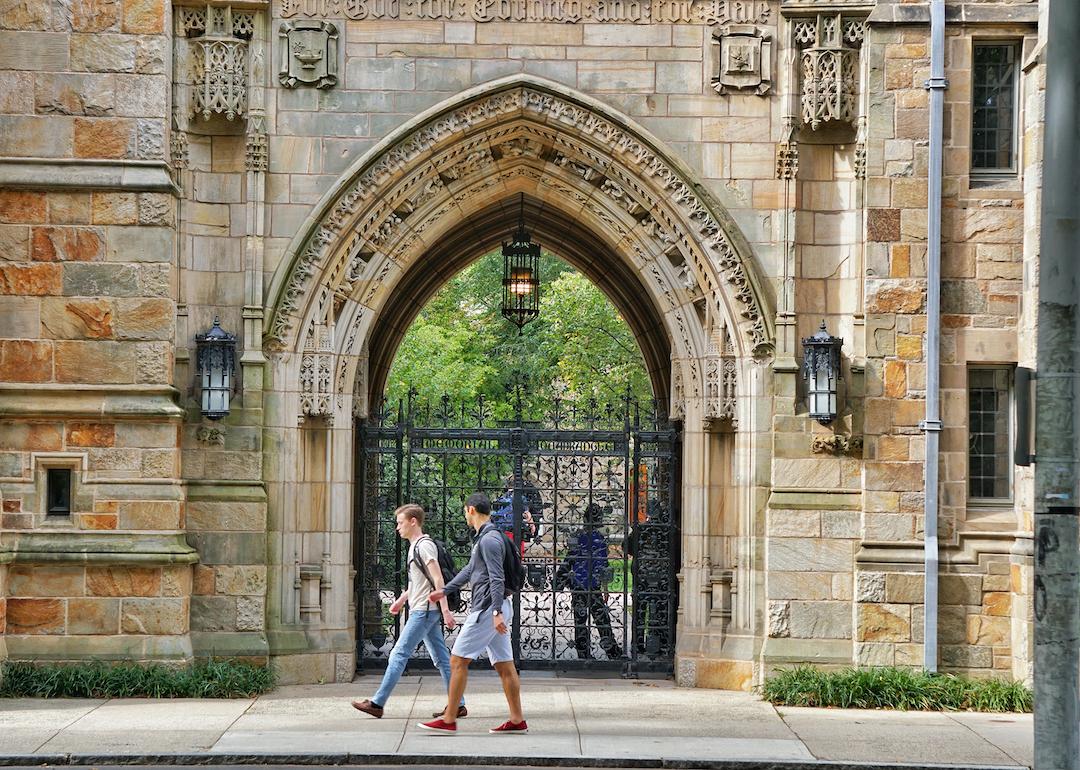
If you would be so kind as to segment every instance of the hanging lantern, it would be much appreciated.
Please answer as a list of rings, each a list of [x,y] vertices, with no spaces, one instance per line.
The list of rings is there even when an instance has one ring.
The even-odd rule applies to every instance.
[[[802,340],[804,354],[803,365],[803,377],[807,384],[807,393],[809,416],[824,425],[828,424],[837,416],[837,384],[840,377],[840,351],[843,340],[830,335],[823,320],[818,331],[813,335]]]
[[[196,374],[200,390],[201,412],[205,417],[215,420],[228,416],[230,410],[229,403],[236,390],[236,337],[220,328],[219,319],[215,317],[212,328],[206,333],[196,335]]]
[[[540,245],[532,242],[529,233],[525,230],[523,211],[523,193],[517,231],[508,242],[502,244],[502,254],[504,258],[502,315],[517,325],[520,331],[523,326],[539,314],[539,292],[540,284],[539,271]]]

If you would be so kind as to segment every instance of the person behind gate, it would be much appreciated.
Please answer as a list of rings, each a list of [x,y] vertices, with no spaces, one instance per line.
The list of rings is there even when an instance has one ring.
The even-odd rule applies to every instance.
[[[435,540],[423,533],[424,509],[416,504],[405,504],[395,510],[396,530],[399,536],[409,541],[407,589],[390,605],[390,612],[396,615],[408,603],[409,613],[401,633],[388,658],[387,667],[378,690],[372,698],[352,702],[353,708],[381,719],[387,701],[405,669],[407,662],[419,643],[423,641],[431,659],[439,671],[448,689],[451,681],[450,655],[442,631],[441,618],[447,629],[452,630],[457,623],[442,592],[443,578]],[[467,711],[462,697],[457,710],[457,716],[466,716]],[[435,590],[441,591],[438,603],[429,602],[429,598]]]
[[[469,526],[477,532],[469,563],[447,584],[446,590],[459,590],[468,582],[472,587],[472,608],[460,630],[452,651],[450,683],[446,711],[433,721],[417,724],[420,728],[442,734],[455,734],[457,710],[454,706],[464,696],[470,662],[485,653],[499,675],[509,709],[509,720],[488,731],[494,734],[527,733],[528,727],[522,713],[520,697],[520,681],[514,664],[509,627],[512,620],[513,606],[507,586],[504,562],[508,555],[516,561],[517,555],[511,542],[491,523],[491,503],[484,493],[474,493],[465,500],[465,517]],[[434,591],[428,599],[432,602],[442,601],[446,591]]]
[[[554,581],[556,591],[568,587],[572,589],[571,600],[574,622],[575,647],[579,659],[592,659],[591,636],[588,624],[590,613],[600,636],[600,645],[609,660],[622,658],[623,652],[614,634],[608,603],[608,585],[612,576],[608,555],[608,542],[600,530],[603,520],[601,506],[591,501],[584,510],[584,527],[571,535],[568,554],[557,570]]]

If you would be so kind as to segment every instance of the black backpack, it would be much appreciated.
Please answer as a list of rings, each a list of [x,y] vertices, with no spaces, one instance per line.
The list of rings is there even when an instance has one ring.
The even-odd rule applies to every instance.
[[[438,563],[442,574],[444,587],[457,575],[457,569],[453,558],[443,542],[426,535],[422,539],[430,539],[436,547]],[[465,607],[465,602],[458,590],[446,591],[446,598],[449,610],[453,612],[459,612]],[[420,558],[418,551],[414,550],[413,558],[434,590],[435,585],[425,565]]]
[[[517,544],[503,533],[499,531],[498,535],[504,542],[504,552],[503,565],[505,590],[514,593],[520,592],[525,586],[527,574]]]

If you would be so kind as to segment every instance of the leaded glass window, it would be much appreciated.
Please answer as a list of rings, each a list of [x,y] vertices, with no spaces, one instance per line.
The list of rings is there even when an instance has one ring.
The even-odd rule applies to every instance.
[[[993,368],[973,368],[968,370],[968,420],[969,440],[968,463],[968,489],[970,498],[993,499],[1009,499],[1011,495],[1010,418],[1010,386],[1011,370],[1003,367]]]
[[[1016,44],[982,43],[973,46],[973,70],[972,74],[973,118],[971,163],[973,171],[996,172],[1016,172],[1016,100],[1018,70],[1017,65],[1018,53]]]

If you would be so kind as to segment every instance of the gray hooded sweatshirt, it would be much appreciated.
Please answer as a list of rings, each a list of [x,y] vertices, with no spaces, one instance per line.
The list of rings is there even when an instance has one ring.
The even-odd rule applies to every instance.
[[[505,589],[504,564],[505,549],[509,540],[489,521],[481,527],[475,539],[469,563],[446,585],[447,590],[461,590],[466,584],[470,584],[472,589],[472,601],[471,612],[482,612],[502,606],[503,600],[511,594]]]

